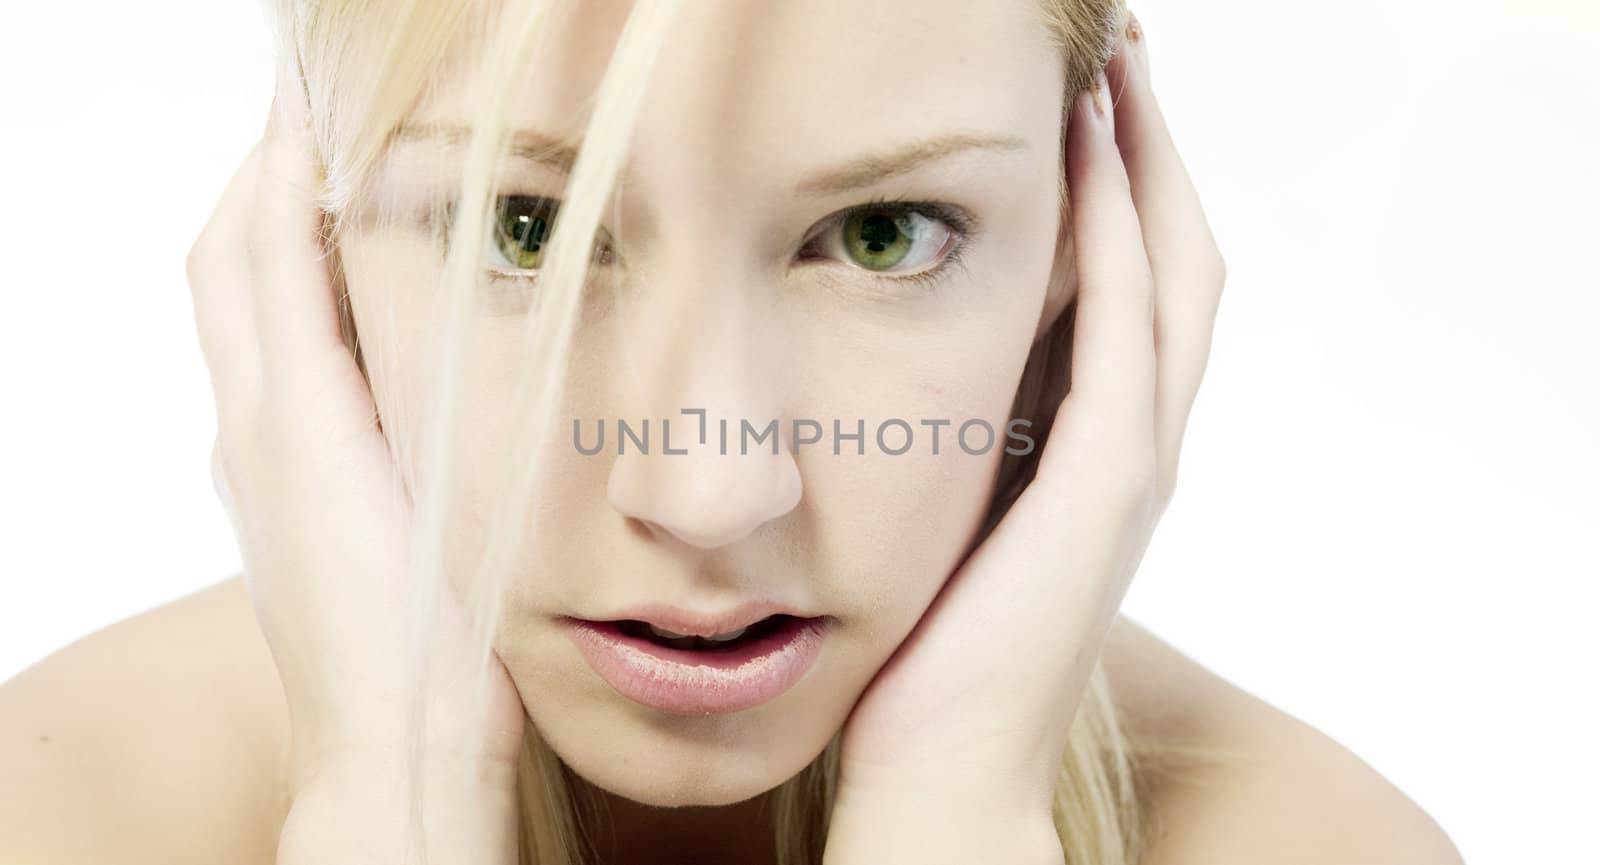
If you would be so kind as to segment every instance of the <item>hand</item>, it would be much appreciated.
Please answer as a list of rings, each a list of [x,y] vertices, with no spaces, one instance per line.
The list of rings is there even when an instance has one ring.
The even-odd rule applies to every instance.
[[[447,589],[436,620],[423,633],[413,629],[412,502],[381,431],[371,391],[340,336],[334,292],[321,241],[322,215],[312,199],[321,175],[307,129],[305,91],[292,48],[281,63],[277,93],[266,132],[231,182],[189,256],[189,272],[199,336],[212,378],[220,428],[213,454],[213,475],[238,539],[253,604],[281,676],[292,719],[294,785],[298,792],[324,774],[339,774],[343,783],[353,765],[385,773],[388,786],[402,773],[417,687],[409,669],[424,638],[435,656],[427,688],[427,760],[487,770],[502,781],[513,780],[525,719],[519,696],[498,658],[489,658],[486,728],[468,729],[475,681],[469,674],[467,616]]]
[[[948,798],[955,791],[1047,818],[1069,727],[1112,621],[1160,516],[1172,496],[1184,427],[1204,371],[1225,271],[1204,215],[1151,92],[1145,44],[1134,22],[1095,95],[1080,95],[1068,127],[1067,168],[1078,283],[1070,391],[1060,405],[1035,478],[990,536],[953,573],[918,625],[861,697],[842,731],[839,810],[851,799],[881,810],[906,797]]]

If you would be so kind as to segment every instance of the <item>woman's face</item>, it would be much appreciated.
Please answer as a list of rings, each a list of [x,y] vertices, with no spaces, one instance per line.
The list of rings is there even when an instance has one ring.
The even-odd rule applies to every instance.
[[[576,332],[560,426],[553,434],[532,532],[520,553],[496,646],[538,730],[571,768],[606,790],[648,804],[729,804],[780,785],[821,752],[871,679],[911,630],[971,543],[990,498],[1003,448],[1014,395],[1033,341],[1068,299],[1058,243],[1062,66],[1032,0],[973,4],[964,0],[809,0],[805,3],[687,2],[652,73],[625,172],[600,230],[605,244]],[[822,646],[798,680],[753,706],[697,712],[641,702],[616,689],[586,660],[563,617],[611,621],[652,605],[714,615],[751,602],[770,602],[797,615],[821,617]],[[501,187],[512,237],[479,239],[485,267],[513,273],[538,267],[537,223],[568,179],[550,142],[576,143],[629,4],[588,2],[559,20],[510,108],[530,153],[509,163]],[[390,436],[413,442],[431,364],[432,292],[443,268],[439,245],[422,225],[363,226],[343,239],[341,253],[374,390]],[[524,318],[535,282],[505,276],[472,309],[450,544],[454,570],[471,571],[508,457]],[[421,105],[374,180],[376,193],[405,214],[452,195],[464,147],[446,131],[471,122],[478,83],[465,73]],[[649,453],[617,451],[619,417],[638,430],[650,419]],[[770,439],[740,450],[741,421],[759,432],[775,419],[784,444],[773,454]],[[588,456],[573,442],[574,419],[589,449],[604,426],[605,448]]]

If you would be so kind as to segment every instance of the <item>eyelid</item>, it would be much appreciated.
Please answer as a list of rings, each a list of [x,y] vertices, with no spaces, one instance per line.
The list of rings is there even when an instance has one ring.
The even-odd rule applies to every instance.
[[[904,210],[917,212],[938,220],[948,225],[964,238],[973,238],[979,229],[977,222],[964,208],[939,202],[879,197],[863,203],[846,207],[826,217],[818,224],[818,228],[806,235],[807,244],[825,231],[835,227],[858,213],[881,210]]]

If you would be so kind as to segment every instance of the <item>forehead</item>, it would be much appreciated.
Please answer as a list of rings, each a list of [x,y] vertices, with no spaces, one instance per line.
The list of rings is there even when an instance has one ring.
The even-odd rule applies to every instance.
[[[849,159],[904,141],[957,133],[1043,137],[1058,134],[1063,66],[1033,0],[688,0],[671,26],[650,78],[635,135],[635,161],[647,165],[688,153],[720,182],[761,183],[764,177]],[[588,0],[559,5],[528,66],[513,88],[509,124],[576,141],[581,138],[593,99],[632,4],[623,0]],[[470,122],[484,86],[470,62],[450,64],[454,73],[412,114],[412,123],[458,125]],[[691,165],[678,160],[670,171],[682,178]]]

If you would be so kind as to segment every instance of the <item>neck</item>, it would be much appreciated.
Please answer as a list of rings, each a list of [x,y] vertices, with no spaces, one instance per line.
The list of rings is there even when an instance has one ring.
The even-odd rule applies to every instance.
[[[578,780],[583,789],[576,792],[582,801],[594,802],[594,819],[585,819],[585,834],[593,840],[599,865],[635,865],[689,862],[698,865],[765,865],[776,862],[774,833],[768,793],[732,805],[664,807],[646,805]]]

